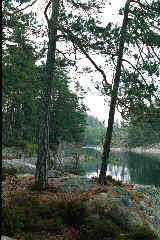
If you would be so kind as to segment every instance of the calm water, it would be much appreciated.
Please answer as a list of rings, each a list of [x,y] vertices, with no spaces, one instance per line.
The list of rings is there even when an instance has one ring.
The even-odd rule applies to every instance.
[[[160,155],[159,153],[155,154],[145,153],[121,152],[111,152],[110,155],[110,162],[108,166],[107,173],[107,175],[112,175],[113,178],[121,180],[126,183],[133,183],[145,185],[145,184],[149,185],[152,184],[156,186],[160,186]],[[94,149],[85,148],[84,153],[88,155],[89,160],[83,162],[83,166],[85,170],[88,177],[94,176],[98,176],[100,167],[101,167],[101,154]]]

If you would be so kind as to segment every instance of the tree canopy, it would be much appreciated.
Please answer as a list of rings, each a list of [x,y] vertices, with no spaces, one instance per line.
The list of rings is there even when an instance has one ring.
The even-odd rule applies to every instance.
[[[3,96],[2,100],[3,122],[3,144],[11,145],[14,144],[20,144],[25,141],[38,143],[38,134],[40,126],[40,118],[42,110],[41,105],[41,98],[43,94],[43,87],[44,83],[43,81],[45,73],[45,64],[41,65],[37,65],[36,62],[38,58],[37,50],[34,44],[27,38],[29,30],[33,28],[30,24],[30,20],[34,20],[33,25],[36,21],[32,14],[23,14],[23,12],[17,13],[14,19],[14,23],[10,20],[9,13],[10,9],[15,9],[11,4],[9,6],[5,6],[5,20],[3,29],[4,35],[3,62]],[[50,124],[51,128],[50,135],[50,143],[53,144],[54,140],[58,138],[62,140],[71,141],[78,143],[83,142],[83,135],[85,124],[85,106],[79,101],[79,97],[71,91],[69,85],[71,81],[68,76],[65,65],[65,61],[62,59],[57,59],[56,70],[56,75],[55,73],[56,81],[55,92],[52,91],[52,100]],[[54,123],[54,117],[56,114],[56,123]]]
[[[17,0],[19,6],[15,7],[12,0],[3,2],[3,65],[4,79],[3,108],[5,125],[3,131],[6,141],[15,137],[19,139],[25,136],[30,140],[34,141],[39,138],[39,149],[37,165],[37,181],[41,182],[45,188],[47,181],[47,162],[49,158],[49,143],[55,144],[61,139],[83,143],[85,120],[85,106],[79,103],[79,97],[69,90],[69,80],[64,65],[70,70],[71,66],[76,66],[82,54],[92,64],[83,68],[90,71],[90,67],[101,74],[100,81],[97,81],[97,88],[109,99],[110,110],[102,160],[103,176],[105,175],[112,137],[114,122],[115,107],[129,126],[128,138],[131,144],[136,141],[133,136],[136,131],[141,135],[145,145],[150,142],[159,141],[160,131],[159,125],[160,111],[159,89],[160,61],[159,55],[160,43],[160,8],[159,1],[135,1],[127,0],[125,6],[119,13],[124,16],[122,26],[114,23],[102,21],[101,17],[106,3],[100,0],[81,2],[77,0],[68,0],[64,2],[57,0],[47,2],[44,11],[47,28],[45,34],[48,40],[48,46],[40,51],[34,41],[29,40],[29,36],[36,32],[37,15],[32,13],[24,15],[23,10],[39,1]],[[46,58],[46,63],[41,66],[37,66],[37,62],[42,56]],[[99,64],[96,55],[100,55],[104,60],[104,64]],[[112,71],[113,79],[108,79],[107,71]]]

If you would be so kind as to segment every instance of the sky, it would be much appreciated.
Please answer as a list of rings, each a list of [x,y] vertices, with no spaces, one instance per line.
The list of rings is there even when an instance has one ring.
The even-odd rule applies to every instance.
[[[73,73],[71,70],[70,75],[71,78],[76,78],[80,83],[84,89],[90,88],[91,92],[87,93],[85,96],[84,102],[85,104],[89,109],[87,113],[96,117],[101,121],[105,121],[106,126],[108,121],[109,107],[105,102],[104,96],[101,96],[100,94],[95,88],[92,82],[91,81],[91,77],[82,75],[77,75],[77,73]],[[125,5],[126,0],[110,0],[111,4],[107,4],[102,19],[106,25],[109,22],[117,22],[121,23],[122,19],[122,16],[118,16],[118,10]],[[42,11],[43,11],[47,1],[42,0],[42,4],[41,5],[39,0],[37,3],[33,5],[32,9],[42,13],[41,14],[40,17],[44,25],[44,19]],[[116,110],[115,119],[116,120],[121,121],[121,117],[120,115]],[[98,79],[102,78],[101,74],[97,73],[94,74],[94,79]],[[85,60],[85,56],[82,60],[84,66],[88,64],[86,58]],[[98,63],[99,62],[104,60],[100,59],[98,55],[96,60],[99,59]]]
[[[88,111],[87,112],[87,113],[96,117],[100,120],[105,122],[105,125],[107,125],[109,112],[109,108],[108,104],[105,103],[105,99],[103,95],[102,97],[99,92],[100,91],[97,91],[91,82],[91,80],[88,76],[88,79],[87,76],[80,76],[79,79],[81,85],[85,88],[89,87],[92,91],[87,94],[86,94],[84,102],[90,110]],[[126,0],[111,0],[111,5],[107,5],[105,9],[103,19],[104,17],[104,22],[120,22],[122,21],[122,17],[117,15],[119,14],[118,13],[119,9],[125,5]],[[121,122],[121,115],[116,110],[115,117],[115,121]],[[102,78],[100,74],[96,73],[98,74],[94,76],[96,77],[97,75],[97,78]]]

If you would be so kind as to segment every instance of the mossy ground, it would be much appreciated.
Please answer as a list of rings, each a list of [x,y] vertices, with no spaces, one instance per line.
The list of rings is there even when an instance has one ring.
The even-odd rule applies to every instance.
[[[53,186],[60,183],[61,179],[51,178],[49,180],[49,185],[47,190],[43,191],[36,190],[33,186],[35,180],[34,176],[17,178],[12,172],[7,173],[3,187],[3,208],[2,215],[4,220],[2,224],[2,235],[8,236],[23,240],[70,240],[100,240],[98,239],[105,240],[157,240],[156,235],[147,228],[138,227],[134,232],[123,231],[109,215],[106,219],[106,214],[103,213],[103,209],[99,213],[99,219],[95,218],[90,210],[86,206],[85,202],[91,198],[95,198],[98,191],[106,191],[107,186],[102,186],[97,183],[95,178],[95,184],[86,192],[79,194],[75,192],[67,193],[58,188]],[[122,185],[121,183],[117,183],[117,185]]]

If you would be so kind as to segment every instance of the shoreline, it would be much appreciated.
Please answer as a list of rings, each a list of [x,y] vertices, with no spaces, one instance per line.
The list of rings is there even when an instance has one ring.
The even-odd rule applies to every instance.
[[[144,153],[151,153],[155,154],[153,153],[157,154],[160,153],[160,149],[156,148],[147,148],[149,149],[145,148],[137,147],[139,148],[111,148],[111,151],[116,152],[129,152]]]
[[[132,148],[114,147],[112,147],[109,149],[113,152],[129,152],[144,153],[160,153],[160,147],[158,146],[159,147],[149,148],[144,148],[140,147]],[[102,153],[103,151],[103,147],[101,146],[93,146],[95,147],[89,146],[85,146],[87,147],[82,147],[82,149],[85,148],[83,149],[87,148],[94,149]]]
[[[143,148],[134,148],[129,150],[132,152],[141,153],[153,153],[157,154],[160,153],[160,149],[154,148],[145,149]]]

